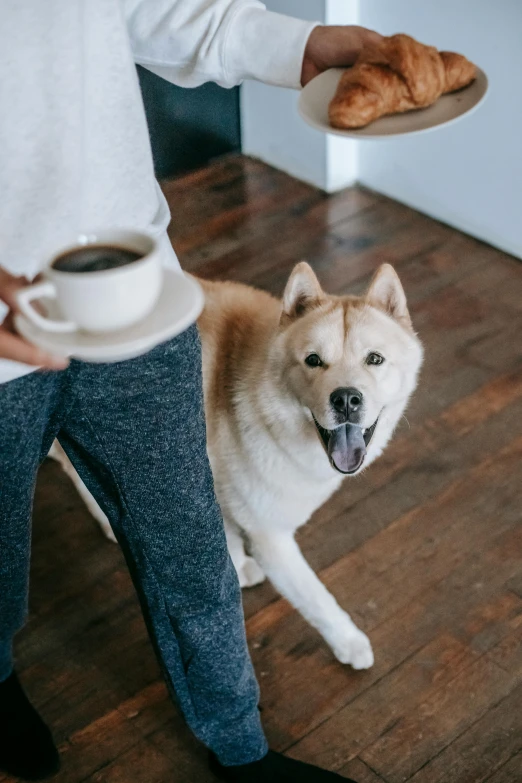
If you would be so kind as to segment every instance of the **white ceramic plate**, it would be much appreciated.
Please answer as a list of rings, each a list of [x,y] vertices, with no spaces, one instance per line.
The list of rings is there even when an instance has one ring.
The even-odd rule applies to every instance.
[[[50,353],[60,356],[69,356],[91,362],[114,362],[135,357],[145,353],[161,343],[176,336],[193,323],[202,311],[204,300],[201,288],[193,279],[180,273],[165,269],[163,288],[156,306],[152,313],[143,321],[127,329],[102,335],[89,334],[85,332],[61,333],[51,333],[40,329],[29,321],[22,315],[16,315],[15,322],[18,332],[27,340]]]
[[[321,131],[355,139],[367,139],[388,138],[401,135],[422,133],[457,121],[478,108],[485,98],[488,90],[488,81],[484,72],[477,68],[477,78],[468,86],[456,92],[444,95],[430,107],[399,114],[382,117],[364,128],[352,130],[339,130],[331,127],[328,118],[328,106],[335,93],[340,78],[345,69],[335,68],[322,73],[307,84],[300,93],[298,106],[300,114],[308,124]]]

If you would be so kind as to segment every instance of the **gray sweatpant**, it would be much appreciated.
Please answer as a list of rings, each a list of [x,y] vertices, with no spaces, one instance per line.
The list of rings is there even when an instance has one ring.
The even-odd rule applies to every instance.
[[[207,456],[201,380],[201,350],[195,326],[175,339],[132,361],[100,365],[75,361],[63,372],[36,372],[0,386],[0,682],[12,671],[12,639],[26,620],[32,504],[37,468],[57,436],[81,477],[107,515],[123,551],[142,606],[149,632],[168,684],[195,735],[213,751],[224,765],[244,764],[259,759],[268,751],[258,713],[258,689],[247,649],[239,585],[227,549],[222,520],[213,489],[213,481]]]

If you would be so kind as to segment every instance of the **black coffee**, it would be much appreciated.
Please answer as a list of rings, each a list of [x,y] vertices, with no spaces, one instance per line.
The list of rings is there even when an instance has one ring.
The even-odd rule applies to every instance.
[[[72,273],[86,273],[103,271],[113,269],[127,265],[143,257],[140,253],[126,248],[109,245],[92,245],[65,252],[52,263],[52,268],[58,271]]]

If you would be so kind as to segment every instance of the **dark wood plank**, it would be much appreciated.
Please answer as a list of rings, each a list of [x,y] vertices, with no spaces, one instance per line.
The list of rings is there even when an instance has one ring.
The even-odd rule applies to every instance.
[[[522,737],[522,710],[515,708],[515,704],[520,705],[521,690],[515,687],[522,681],[522,668],[518,665],[508,672],[496,664],[493,655],[485,655],[474,664],[460,672],[447,687],[440,687],[406,717],[394,726],[372,745],[361,753],[361,757],[374,768],[382,772],[386,768],[386,779],[392,783],[408,780],[414,773],[425,767],[417,777],[419,781],[434,781],[440,779],[440,773],[443,769],[446,780],[450,779],[442,759],[438,754],[470,726],[490,712],[485,721],[485,725],[495,724],[499,717],[493,709],[499,700],[511,695],[506,710],[506,717],[509,727],[508,757],[519,750]],[[424,765],[437,755],[437,774]],[[483,762],[488,761],[489,770],[495,769],[486,755],[487,740],[483,747]],[[506,729],[500,722],[494,727],[500,731],[494,746]],[[462,769],[452,779],[463,783]],[[459,753],[460,742],[454,751],[461,763],[462,757]],[[498,746],[498,756],[502,761],[502,755]],[[476,744],[478,735],[474,734]],[[483,733],[481,742],[486,738]]]
[[[522,778],[522,760],[520,754],[522,746],[522,687],[519,686],[498,703],[468,730],[449,745],[411,779],[416,783],[438,783],[441,779],[448,783],[481,783],[485,781],[510,780],[519,782]],[[466,698],[471,699],[473,694],[469,693]]]
[[[522,778],[522,752],[519,752],[514,756],[496,772],[490,777],[486,778],[486,783],[518,783]],[[480,754],[481,748],[478,751]]]
[[[339,770],[339,774],[351,779],[355,780],[359,783],[383,783],[383,778],[379,776],[376,772],[372,770],[359,758],[355,758]]]
[[[166,783],[171,780],[175,780],[176,770],[175,766],[167,756],[152,743],[143,738],[139,743],[120,755],[117,759],[85,779],[91,783]]]

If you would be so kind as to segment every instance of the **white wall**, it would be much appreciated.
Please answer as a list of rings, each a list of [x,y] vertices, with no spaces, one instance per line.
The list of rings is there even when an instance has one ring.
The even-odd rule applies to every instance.
[[[300,119],[297,110],[298,92],[269,86],[255,82],[247,82],[242,86],[241,99],[242,146],[244,154],[250,154],[295,176],[328,191],[333,191],[354,183],[357,178],[356,144],[313,130]],[[356,24],[357,12],[357,0],[265,0],[267,7],[272,10],[309,20],[333,24]]]
[[[387,0],[360,0],[359,23],[387,34],[403,31],[440,48],[462,52],[484,69],[490,81],[490,91],[485,103],[475,114],[451,127],[424,135],[397,140],[359,143],[358,150],[359,179],[365,184],[522,258],[522,0]]]

